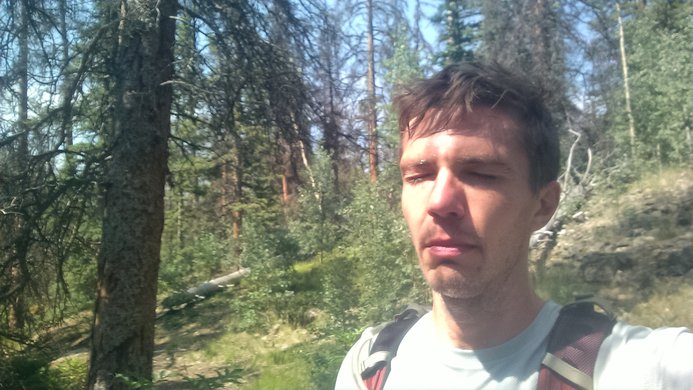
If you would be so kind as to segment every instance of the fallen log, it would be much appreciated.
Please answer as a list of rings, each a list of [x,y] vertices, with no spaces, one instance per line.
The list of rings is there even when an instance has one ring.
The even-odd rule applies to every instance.
[[[164,299],[161,304],[162,309],[156,312],[157,319],[165,315],[169,312],[179,310],[189,305],[194,304],[213,295],[238,282],[250,272],[250,268],[243,268],[237,271],[217,278],[215,278],[200,284],[185,291],[176,293]]]

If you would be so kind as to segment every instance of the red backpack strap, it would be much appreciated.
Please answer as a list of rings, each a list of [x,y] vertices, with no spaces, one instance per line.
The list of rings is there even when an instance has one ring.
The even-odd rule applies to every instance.
[[[561,390],[578,389],[591,390],[593,386],[593,377],[595,365],[600,346],[606,337],[611,333],[615,320],[613,316],[603,305],[591,300],[584,300],[567,305],[562,308],[549,336],[547,351],[540,368],[537,386],[537,390]]]
[[[421,316],[423,312],[416,308],[409,308],[402,313],[395,317],[395,320],[386,324],[378,334],[370,349],[368,358],[360,364],[361,373],[361,377],[368,390],[382,390],[390,370],[390,362],[396,356],[399,345],[408,331]]]

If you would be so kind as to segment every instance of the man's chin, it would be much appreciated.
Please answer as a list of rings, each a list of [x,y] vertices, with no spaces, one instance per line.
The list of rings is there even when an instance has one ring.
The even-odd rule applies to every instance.
[[[479,284],[471,282],[460,276],[452,278],[451,277],[443,278],[432,278],[427,281],[433,292],[445,297],[456,299],[467,299],[475,297],[479,295],[481,289]]]

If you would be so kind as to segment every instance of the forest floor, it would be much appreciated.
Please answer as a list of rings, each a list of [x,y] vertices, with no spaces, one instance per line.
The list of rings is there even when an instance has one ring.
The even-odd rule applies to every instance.
[[[321,344],[309,330],[274,319],[267,319],[263,322],[275,324],[270,327],[251,331],[239,331],[232,326],[234,319],[229,310],[228,300],[238,298],[231,289],[196,305],[163,317],[157,324],[156,348],[154,360],[154,372],[159,377],[156,388],[161,390],[206,389],[310,389],[311,366],[305,356]]]
[[[564,303],[580,293],[594,294],[608,301],[618,317],[628,321],[654,327],[668,325],[693,327],[693,256],[690,249],[693,238],[693,176],[689,169],[663,172],[641,180],[625,188],[619,187],[592,194],[584,206],[564,223],[553,246],[536,250],[532,253],[534,273],[539,294]],[[238,298],[232,289],[196,304],[158,319],[154,363],[156,389],[171,390],[194,389],[311,389],[310,376],[315,364],[305,357],[319,348],[322,341],[306,329],[279,321],[269,329],[246,332],[230,331],[228,325],[233,321],[228,302]],[[87,351],[83,348],[71,352],[71,358],[86,359]],[[74,339],[80,332],[73,329],[72,333]]]

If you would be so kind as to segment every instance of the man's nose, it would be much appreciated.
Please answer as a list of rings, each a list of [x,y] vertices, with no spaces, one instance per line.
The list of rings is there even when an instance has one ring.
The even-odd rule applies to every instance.
[[[427,211],[430,215],[440,217],[461,217],[464,213],[464,189],[461,182],[457,180],[454,174],[448,170],[441,170],[437,174],[428,200]]]

